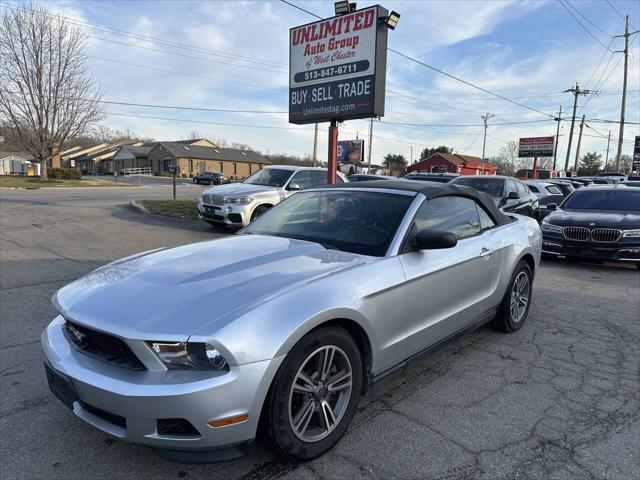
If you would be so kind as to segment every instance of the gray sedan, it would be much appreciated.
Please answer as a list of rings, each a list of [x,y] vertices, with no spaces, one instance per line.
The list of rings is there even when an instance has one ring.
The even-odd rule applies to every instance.
[[[51,390],[77,417],[120,439],[149,446],[167,458],[185,461],[221,460],[243,455],[252,444],[261,423],[275,451],[293,461],[307,461],[328,451],[346,431],[360,399],[375,382],[459,334],[492,320],[506,333],[521,329],[532,301],[532,284],[541,253],[541,230],[534,219],[501,213],[489,196],[466,187],[398,180],[367,182],[308,190],[289,197],[235,235],[224,239],[142,253],[106,265],[60,289],[52,299],[59,313],[42,334],[46,373]]]

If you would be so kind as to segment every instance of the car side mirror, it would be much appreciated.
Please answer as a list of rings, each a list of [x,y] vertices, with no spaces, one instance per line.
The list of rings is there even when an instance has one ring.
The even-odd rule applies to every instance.
[[[457,245],[457,239],[456,235],[450,232],[442,231],[421,230],[416,233],[413,238],[412,247],[415,250],[421,250],[440,249],[451,248]]]
[[[292,191],[296,191],[301,190],[301,187],[296,183],[290,183],[287,188],[287,190]]]
[[[516,192],[512,191],[508,193],[507,199],[512,200],[516,200],[520,198],[520,195]]]
[[[555,203],[550,203],[546,205],[546,207],[548,210],[552,210],[552,211],[557,209],[557,204]]]

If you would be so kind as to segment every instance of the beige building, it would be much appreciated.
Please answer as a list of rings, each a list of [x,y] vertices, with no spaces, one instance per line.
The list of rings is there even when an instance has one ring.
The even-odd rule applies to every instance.
[[[204,172],[216,172],[223,173],[231,179],[242,179],[271,163],[255,151],[232,149],[219,147],[205,140],[193,140],[195,141],[163,142],[157,143],[148,154],[148,161],[154,174],[165,174],[169,172],[171,166],[179,166],[179,174],[183,177],[191,177]]]

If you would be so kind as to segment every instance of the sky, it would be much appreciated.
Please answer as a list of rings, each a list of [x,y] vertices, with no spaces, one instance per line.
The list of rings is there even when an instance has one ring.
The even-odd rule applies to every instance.
[[[288,123],[288,56],[289,28],[316,20],[310,15],[280,1],[100,0],[58,0],[39,3],[79,23],[87,38],[88,67],[107,101],[215,109],[256,110],[275,113],[235,113],[108,105],[109,114],[102,123],[118,130],[130,129],[140,136],[164,140],[186,139],[192,131],[231,143],[243,143],[265,153],[310,155],[313,147],[314,125],[295,126]],[[599,91],[598,95],[579,97],[577,116],[587,115],[581,152],[596,151],[606,157],[607,135],[611,129],[610,158],[615,156],[619,125],[596,120],[619,120],[623,77],[623,56],[624,38],[611,38],[625,32],[621,15],[629,14],[630,32],[640,28],[640,2],[620,0],[469,1],[381,1],[382,5],[401,14],[397,28],[389,33],[390,48],[541,112],[555,116],[561,104],[564,113],[573,105],[573,95],[562,92],[579,82],[581,88]],[[443,145],[453,147],[457,153],[481,156],[483,139],[482,114],[491,113],[486,141],[486,157],[497,155],[506,142],[528,136],[556,135],[556,122],[542,114],[484,93],[390,52],[388,54],[385,116],[373,126],[372,163],[381,163],[383,155],[394,153],[417,159],[422,148]],[[630,48],[626,121],[637,123],[625,126],[623,153],[632,154],[634,136],[640,134],[640,33],[630,37]],[[340,125],[340,140],[368,137],[368,120],[353,120]],[[290,1],[322,17],[333,16],[333,1]],[[563,121],[557,156],[564,161],[571,122]],[[318,157],[326,160],[328,123],[320,124]],[[575,152],[578,131],[577,124],[571,152]],[[20,2],[0,0],[0,6]],[[371,4],[358,1],[358,9]],[[531,121],[516,125],[498,124]]]

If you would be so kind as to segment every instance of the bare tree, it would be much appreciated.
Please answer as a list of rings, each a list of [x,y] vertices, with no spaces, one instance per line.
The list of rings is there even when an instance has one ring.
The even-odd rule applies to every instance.
[[[35,157],[41,164],[41,179],[47,180],[47,165],[51,158],[62,149],[68,139],[82,135],[90,125],[102,118],[103,110],[99,103],[101,94],[86,65],[86,38],[80,31],[63,17],[53,14],[41,7],[28,4],[20,7],[10,6],[0,20],[0,117],[0,125],[11,127],[19,139],[21,146]]]

